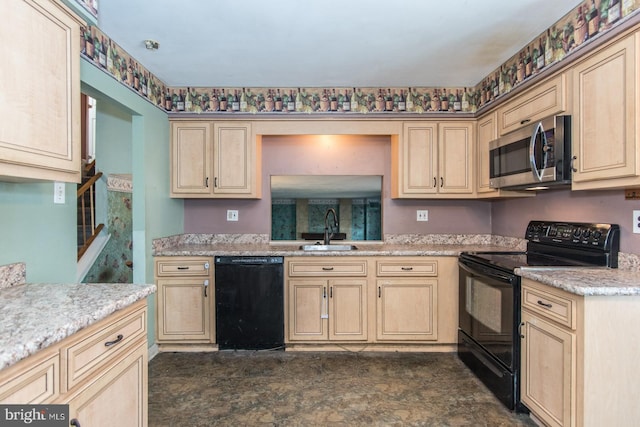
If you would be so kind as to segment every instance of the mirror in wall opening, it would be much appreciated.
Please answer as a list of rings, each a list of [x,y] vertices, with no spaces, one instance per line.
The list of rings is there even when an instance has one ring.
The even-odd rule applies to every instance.
[[[382,225],[381,204],[382,176],[342,175],[274,175],[271,179],[272,221],[271,240],[286,240],[323,241],[325,225],[325,217],[329,209],[334,209],[338,217],[338,228],[331,240],[361,241],[366,240],[382,241]]]

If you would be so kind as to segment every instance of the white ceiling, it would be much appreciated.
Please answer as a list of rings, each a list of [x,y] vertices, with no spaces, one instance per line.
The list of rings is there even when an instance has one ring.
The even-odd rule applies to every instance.
[[[581,2],[576,0],[241,0],[109,0],[100,2],[98,27],[168,86],[177,87],[415,87],[473,86]],[[145,50],[144,39],[154,39],[161,45],[158,51]]]

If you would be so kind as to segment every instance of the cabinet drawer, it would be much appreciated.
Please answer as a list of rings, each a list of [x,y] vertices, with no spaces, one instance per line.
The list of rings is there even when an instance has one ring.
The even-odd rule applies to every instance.
[[[499,130],[500,136],[517,129],[527,123],[560,113],[566,110],[566,90],[565,75],[561,74],[536,86],[530,90],[520,95],[517,95],[513,100],[508,102],[498,109]]]
[[[209,275],[213,260],[209,257],[197,258],[190,258],[175,257],[171,258],[156,259],[156,276],[160,277],[167,276],[204,276]]]
[[[59,379],[60,357],[59,353],[56,348],[46,352],[41,356],[32,356],[32,358],[41,358],[40,362],[32,363],[30,357],[28,364],[18,364],[7,369],[0,377],[0,403],[5,404],[39,404],[49,402],[59,395]]]
[[[367,276],[367,260],[334,260],[328,261],[325,259],[320,260],[290,261],[288,265],[288,275],[293,277],[308,276]]]
[[[548,319],[573,329],[576,327],[576,313],[577,299],[573,298],[569,295],[563,295],[559,292],[555,292],[552,290],[544,290],[538,287],[528,286],[525,281],[522,288],[522,306]]]
[[[137,342],[141,338],[146,337],[147,329],[147,315],[146,306],[132,312],[126,313],[108,320],[108,322],[87,330],[84,334],[79,334],[78,338],[68,345],[62,348],[61,352],[66,371],[66,382],[67,390],[73,387],[84,379],[88,378],[100,368]]]
[[[396,260],[386,260],[384,261],[377,261],[377,276],[437,276],[438,272],[437,268],[438,264],[437,260],[431,260],[417,261],[413,260],[409,261]]]

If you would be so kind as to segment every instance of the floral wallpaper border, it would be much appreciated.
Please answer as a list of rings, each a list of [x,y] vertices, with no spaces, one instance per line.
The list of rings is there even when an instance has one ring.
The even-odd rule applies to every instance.
[[[356,87],[324,88],[285,87],[281,88],[236,88],[168,87],[95,26],[88,26],[82,29],[81,46],[83,56],[149,101],[165,111],[179,113],[203,113],[216,112],[305,114],[316,113],[361,114],[378,112],[393,113],[472,113],[499,98],[551,65],[562,61],[567,55],[623,22],[640,10],[640,0],[586,0],[562,18],[473,87],[449,87],[362,88]]]

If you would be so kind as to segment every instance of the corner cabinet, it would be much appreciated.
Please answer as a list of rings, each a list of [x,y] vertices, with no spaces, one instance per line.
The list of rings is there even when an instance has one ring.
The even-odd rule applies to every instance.
[[[260,198],[260,170],[258,166],[259,148],[256,136],[252,135],[251,124],[244,122],[216,122],[204,120],[194,120],[190,121],[172,120],[170,124],[171,128],[171,197],[178,198]]]
[[[597,427],[606,425],[635,426],[640,418],[640,408],[637,404],[637,397],[640,393],[640,374],[634,369],[640,349],[640,331],[634,327],[640,319],[640,296],[624,295],[580,296],[523,277],[522,281],[521,368],[521,400],[540,421],[549,426],[588,426]]]
[[[547,425],[556,426],[576,426],[576,402],[577,374],[576,321],[578,297],[549,289],[524,281],[522,292],[521,359],[521,400],[531,411]]]
[[[403,135],[393,143],[392,166],[392,197],[397,198],[475,198],[474,182],[475,158],[474,122],[406,122],[403,126]]]
[[[213,257],[156,257],[155,262],[155,274],[158,291],[156,299],[157,340],[160,350],[179,348],[188,349],[192,344],[207,345],[211,347],[215,340],[215,318],[214,313],[215,305],[214,301],[215,295],[213,284]]]
[[[0,29],[0,55],[9,65],[4,66],[0,83],[0,115],[5,124],[0,131],[0,180],[13,181],[29,180],[48,181],[81,182],[80,95],[80,27],[82,23],[71,11],[57,1],[47,0],[14,0],[0,2],[0,14],[6,18]]]
[[[574,94],[573,99],[573,143],[574,169],[572,190],[619,188],[640,185],[640,134],[638,114],[638,99],[640,99],[640,59],[638,53],[640,41],[640,33],[636,32],[626,36],[596,51],[572,68]]]

